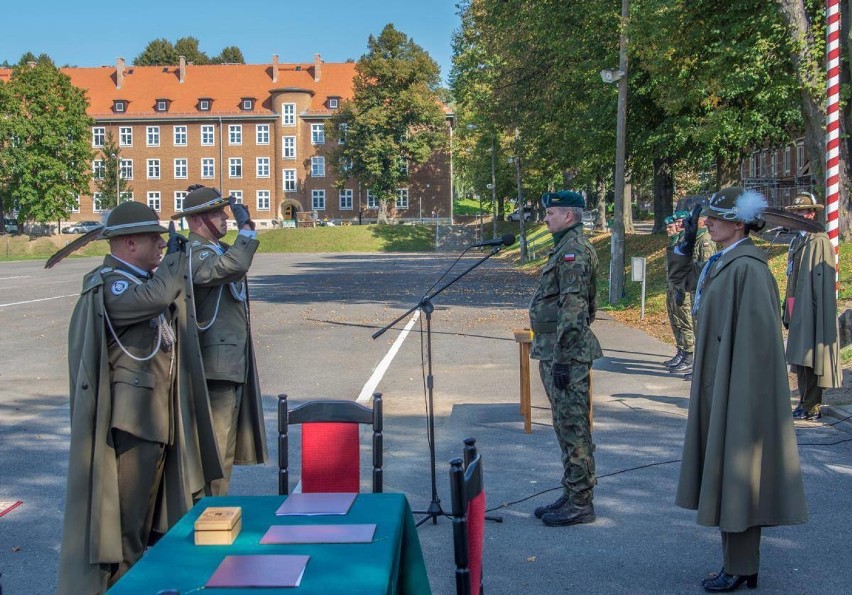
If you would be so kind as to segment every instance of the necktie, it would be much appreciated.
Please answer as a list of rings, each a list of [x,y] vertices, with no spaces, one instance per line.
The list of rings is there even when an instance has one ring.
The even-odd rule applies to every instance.
[[[717,252],[710,257],[703,268],[698,280],[695,298],[692,311],[693,315],[697,315],[701,299],[701,295],[706,278],[707,275],[714,264],[721,256],[723,252]]]

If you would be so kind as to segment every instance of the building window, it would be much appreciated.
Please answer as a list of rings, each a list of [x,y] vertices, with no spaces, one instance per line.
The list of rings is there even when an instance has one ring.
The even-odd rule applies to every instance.
[[[132,202],[133,200],[133,193],[131,192],[123,192],[125,191],[119,193],[119,203],[128,202],[128,201]]]
[[[409,171],[408,164],[407,160],[400,156],[398,163],[400,173],[404,176],[408,176]]]
[[[321,156],[316,156],[311,158],[311,176],[316,178],[317,177],[325,177],[325,157]]]
[[[248,98],[244,98],[243,100],[242,98],[241,106],[244,111],[251,111],[253,108],[253,99]]]
[[[132,127],[119,127],[119,145],[123,147],[129,147],[133,145]]]
[[[102,193],[97,192],[93,194],[93,212],[96,213],[103,211],[103,200]]]
[[[160,145],[160,126],[148,126],[146,130],[146,142],[147,146],[152,147],[156,147]]]
[[[101,180],[105,178],[105,164],[104,160],[94,160],[92,167],[93,174],[93,178],[97,180]]]
[[[147,159],[147,179],[160,179],[160,159]]]
[[[261,145],[268,145],[270,141],[269,124],[257,124],[256,127],[256,144]]]
[[[173,130],[174,134],[174,146],[187,146],[187,126],[180,125],[182,126],[174,126]]]
[[[367,208],[379,208],[379,202],[373,191],[369,190],[367,192]]]
[[[757,159],[756,154],[752,153],[749,163],[749,177],[756,177],[756,161]]]
[[[198,105],[199,112],[200,111],[210,111],[210,107],[211,107],[209,99],[200,99]]]
[[[339,192],[339,206],[340,210],[353,210],[353,189],[341,189]]]
[[[208,179],[214,178],[215,174],[215,160],[212,158],[202,158],[201,163],[201,177]]]
[[[258,211],[270,211],[270,191],[266,190],[258,190],[256,194],[257,208]]]
[[[161,196],[160,192],[156,191],[148,191],[147,194],[147,205],[156,212],[160,212],[161,208]]]
[[[339,133],[338,144],[342,145],[345,144],[347,132],[348,132],[348,124],[342,122],[339,126]]]
[[[105,127],[93,127],[92,130],[92,147],[103,147],[105,140]]]
[[[229,178],[242,178],[242,158],[229,158]]]
[[[319,123],[315,124],[311,124],[311,143],[314,145],[321,145],[325,143],[324,127],[324,123]]]
[[[311,191],[312,203],[312,209],[317,210],[325,210],[326,206],[326,191],[323,189],[315,189]]]
[[[774,178],[777,174],[777,150],[773,150],[769,152],[770,166],[770,176]]]
[[[791,171],[791,146],[786,146],[784,150],[783,165],[784,175],[790,175]]]
[[[282,139],[282,159],[296,159],[296,136],[283,136]]]
[[[174,191],[174,208],[175,212],[183,211],[183,203],[185,198],[188,193],[187,191]]]
[[[74,204],[71,209],[71,212],[75,213],[79,213],[80,211],[80,196],[76,194]]]
[[[124,101],[114,101],[114,111],[117,113],[121,113],[125,112],[126,106],[126,102]]]
[[[258,157],[256,160],[256,177],[261,178],[270,178],[270,159],[267,157]]]
[[[214,146],[215,143],[214,138],[214,125],[202,125],[201,128],[201,146]]]
[[[130,159],[121,159],[120,175],[121,179],[128,180],[133,180],[133,161]]]
[[[282,106],[282,126],[295,126],[295,115],[296,103],[283,103]]]
[[[184,179],[188,178],[188,160],[185,158],[178,158],[174,160],[174,177],[178,179]]]
[[[237,204],[243,204],[243,192],[240,190],[231,190],[230,192],[229,190],[229,195],[234,197]]]
[[[796,149],[796,165],[798,174],[802,174],[804,171],[805,163],[805,159],[804,144],[797,144]]]
[[[164,112],[167,111],[167,101],[165,100],[157,100],[156,105],[156,111],[160,112]]]
[[[397,190],[396,207],[399,209],[407,209],[409,202],[409,193],[408,188],[401,188]]]
[[[296,169],[283,169],[283,184],[285,192],[297,192]]]
[[[229,125],[229,145],[242,145],[242,125]]]
[[[339,98],[335,97],[330,97],[328,100],[328,108],[331,109],[337,109],[339,106]]]

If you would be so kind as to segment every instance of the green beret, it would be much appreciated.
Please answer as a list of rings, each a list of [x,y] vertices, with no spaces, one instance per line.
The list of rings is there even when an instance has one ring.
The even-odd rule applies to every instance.
[[[673,215],[673,220],[676,221],[685,219],[689,217],[690,217],[691,213],[690,212],[685,210],[680,210],[682,211],[676,211]]]
[[[585,208],[585,200],[582,195],[576,192],[567,190],[561,190],[563,191],[544,193],[541,198],[541,203],[544,208],[553,207],[570,207]]]
[[[674,217],[672,216],[668,216],[664,218],[664,223],[665,225],[669,225],[674,223]]]

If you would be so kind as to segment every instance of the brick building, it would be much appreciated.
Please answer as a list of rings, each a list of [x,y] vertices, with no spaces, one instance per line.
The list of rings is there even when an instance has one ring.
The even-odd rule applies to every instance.
[[[74,85],[85,90],[89,101],[88,115],[92,118],[93,177],[115,174],[106,171],[102,149],[109,131],[119,145],[122,178],[130,191],[122,196],[151,205],[164,220],[180,209],[188,184],[200,183],[240,197],[261,227],[271,226],[273,221],[295,221],[316,210],[318,218],[342,221],[375,220],[378,202],[354,179],[338,190],[329,163],[325,130],[339,105],[353,96],[354,63],[325,63],[317,53],[312,64],[281,64],[276,54],[269,65],[192,65],[181,58],[179,66],[129,66],[119,57],[114,67],[62,68]],[[441,152],[419,167],[412,166],[407,187],[398,189],[396,216],[403,221],[432,217],[449,218],[451,206],[450,155]],[[89,196],[80,196],[72,220],[98,219],[100,211],[94,181]],[[447,134],[451,134],[453,114],[447,109]]]
[[[805,147],[803,137],[790,144],[781,146],[768,146],[753,150],[752,154],[741,162],[740,172],[744,187],[757,189],[767,197],[770,205],[781,207],[791,205],[798,191],[814,191],[816,181],[811,171],[810,157]]]

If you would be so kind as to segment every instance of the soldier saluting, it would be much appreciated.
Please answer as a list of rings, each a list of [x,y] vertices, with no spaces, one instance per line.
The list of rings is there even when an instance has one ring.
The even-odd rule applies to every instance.
[[[247,208],[231,197],[223,197],[216,189],[193,184],[184,200],[183,210],[173,215],[173,219],[186,218],[189,228],[188,260],[194,290],[195,318],[219,454],[223,463],[224,478],[212,483],[206,490],[214,495],[227,495],[233,464],[260,464],[268,460],[261,395],[251,336],[248,286],[246,277],[259,243]],[[236,221],[238,234],[233,246],[220,241],[227,231],[228,205]]]

